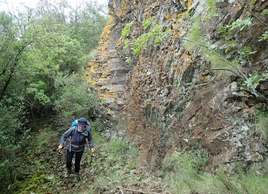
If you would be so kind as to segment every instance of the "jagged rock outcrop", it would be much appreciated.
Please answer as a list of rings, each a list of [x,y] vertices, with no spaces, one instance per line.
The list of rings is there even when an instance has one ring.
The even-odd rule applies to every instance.
[[[140,1],[114,0],[108,5],[111,17],[104,30],[95,59],[90,63],[87,71],[89,82],[98,91],[110,123],[109,129],[115,134],[119,134],[123,136],[139,148],[139,166],[148,169],[156,169],[164,157],[179,147],[185,150],[196,149],[206,151],[210,157],[210,170],[217,169],[219,163],[223,164],[229,170],[235,167],[237,162],[260,173],[268,173],[262,168],[267,160],[267,139],[258,129],[256,114],[259,109],[267,107],[268,83],[265,79],[261,79],[257,88],[243,85],[254,74],[262,75],[267,69],[267,57],[268,45],[264,35],[268,30],[268,18],[264,11],[268,9],[268,1],[248,1],[244,0],[234,1],[228,0],[220,1],[190,0],[186,1],[176,0],[168,0],[164,1],[156,0]],[[237,62],[232,61],[237,58]]]

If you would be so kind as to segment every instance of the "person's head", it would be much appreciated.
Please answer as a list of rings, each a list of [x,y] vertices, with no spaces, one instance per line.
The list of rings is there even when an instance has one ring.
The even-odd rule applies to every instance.
[[[87,120],[85,118],[82,118],[78,119],[78,126],[79,130],[83,130],[85,128],[87,128],[85,127],[89,124],[87,124]]]

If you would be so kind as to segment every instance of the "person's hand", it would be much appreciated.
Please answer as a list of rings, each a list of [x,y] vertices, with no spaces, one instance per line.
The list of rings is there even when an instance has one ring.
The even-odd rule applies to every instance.
[[[63,146],[61,145],[60,146],[59,144],[58,149],[60,152],[63,148]]]
[[[95,148],[93,148],[95,147],[91,148],[91,152],[94,153],[95,152]]]

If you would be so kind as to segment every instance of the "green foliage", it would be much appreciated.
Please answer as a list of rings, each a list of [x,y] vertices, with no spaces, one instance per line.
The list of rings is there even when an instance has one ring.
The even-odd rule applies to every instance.
[[[19,113],[12,109],[13,108],[8,109],[3,106],[0,106],[0,124],[1,122],[0,131],[0,155],[1,153],[0,162],[0,182],[2,183],[0,186],[0,191],[4,191],[7,189],[8,185],[15,181],[15,178],[19,173],[15,166],[19,166],[16,164],[20,161],[18,157],[20,150],[26,147],[29,143],[29,131],[22,127],[19,121]],[[18,135],[22,133],[24,135]]]
[[[128,144],[121,138],[114,138],[116,139],[112,139],[110,143],[111,143],[111,151],[116,154],[117,153],[121,151],[123,151],[127,149],[128,149]]]
[[[236,21],[232,22],[233,23],[229,26],[227,27],[229,27],[231,31],[237,28],[241,29],[239,30],[241,31],[248,27],[252,25],[252,18],[248,17],[249,18],[241,19],[237,19]]]
[[[50,147],[51,144],[55,142],[58,142],[58,137],[55,130],[52,130],[48,128],[43,128],[37,133],[33,133],[34,139],[31,140],[35,146],[33,148],[33,152],[35,153],[39,153],[46,152],[47,148]],[[46,121],[49,122],[51,121]]]
[[[100,185],[110,186],[123,183],[125,185],[138,183],[140,181],[139,177],[135,176],[135,166],[137,162],[138,156],[138,150],[127,143],[121,138],[113,138],[110,142],[98,141],[100,137],[97,135],[93,137],[97,140],[94,140],[102,143],[102,148],[101,152],[108,153],[104,164],[102,161],[102,165],[94,168],[100,168],[100,173],[96,179],[95,184]],[[127,176],[125,175],[128,171]]]
[[[35,9],[25,8],[23,12],[16,11],[10,12],[0,12],[0,116],[2,125],[0,131],[0,153],[2,154],[0,160],[0,182],[5,184],[0,185],[0,192],[6,189],[8,185],[15,181],[19,168],[14,161],[20,162],[20,157],[15,158],[28,143],[30,136],[29,131],[40,118],[44,119],[55,114],[69,115],[76,116],[87,113],[87,109],[99,103],[94,92],[88,90],[89,87],[87,81],[84,77],[84,68],[90,59],[89,53],[95,51],[97,45],[104,26],[107,20],[102,8],[95,3],[87,2],[80,6],[72,9],[65,0],[61,0],[56,2],[48,1],[40,1],[38,5]],[[33,150],[29,149],[26,154],[30,155]],[[73,10],[69,12],[65,9]]]
[[[231,32],[227,26],[220,26],[218,30],[220,34],[220,38],[224,38],[229,35],[231,34]]]
[[[256,89],[256,88],[259,84],[260,80],[260,76],[257,74],[250,75],[252,74],[250,74],[248,78],[244,81],[244,87],[245,85],[247,89]]]
[[[151,104],[152,99],[148,98],[150,99],[146,99],[143,105],[144,108],[146,108],[150,106]]]
[[[144,49],[146,46],[148,41],[152,35],[152,33],[146,33],[144,34],[143,34],[134,41],[133,46],[134,46],[133,53],[134,54],[137,56],[140,56],[142,49]]]
[[[0,180],[1,182],[0,191],[3,191],[7,189],[9,184],[9,178],[13,176],[11,174],[10,176],[9,167],[9,161],[10,160],[6,159],[7,160],[1,159],[0,164]]]
[[[212,68],[224,68],[229,67],[231,63],[233,68],[234,67],[238,66],[238,61],[234,60],[229,62],[230,61],[224,60],[224,59],[219,51],[214,51],[213,48],[215,48],[215,45],[212,45],[208,40],[202,33],[201,26],[201,17],[197,16],[194,21],[191,30],[188,35],[185,43],[184,46],[187,50],[196,50],[197,46],[203,53],[203,57],[212,64]],[[233,43],[235,42],[230,42],[230,45],[228,45],[227,49],[232,49]]]
[[[81,115],[85,115],[90,108],[93,107],[99,103],[98,98],[95,92],[93,91],[87,90],[89,89],[89,85],[88,84],[83,77],[75,74],[74,74],[70,76],[60,77],[55,80],[56,96],[61,96],[61,98],[56,99],[55,102],[54,110],[59,114],[67,118],[67,117],[72,116],[75,118],[80,116]]]
[[[218,15],[217,12],[218,9],[217,8],[215,5],[216,3],[222,1],[220,0],[208,0],[207,4],[207,8],[208,12],[205,17],[208,19],[211,19],[209,18],[214,17]]]
[[[251,56],[256,53],[256,51],[252,51],[250,47],[247,46],[243,47],[243,48],[240,52],[239,60],[247,60],[247,61],[251,60]]]
[[[47,177],[47,175],[43,174],[36,173],[22,182],[17,180],[13,186],[13,190],[17,191],[13,193],[24,194],[35,192],[36,193],[38,193],[43,192],[40,186],[49,181]],[[52,192],[52,188],[46,188],[48,189],[47,192]]]
[[[202,169],[208,165],[207,163],[208,159],[205,152],[193,152],[187,153],[175,152],[175,153],[165,158],[163,166],[165,170],[164,182],[166,183],[168,190],[172,193],[179,193],[183,194],[194,193],[205,193],[214,194],[231,193],[242,194],[259,193],[263,193],[266,189],[267,176],[258,175],[254,173],[252,174],[243,170],[238,163],[236,166],[238,174],[232,175],[225,173],[220,169],[216,174],[203,173]]]
[[[266,180],[267,182],[267,177],[253,173],[250,173],[244,170],[240,164],[236,164],[237,174],[232,176],[228,174],[223,172],[222,170],[217,173],[215,177],[216,188],[219,192],[220,193],[231,193],[242,194],[261,193],[265,193],[264,191],[266,190],[265,185]]]
[[[268,113],[266,109],[266,111],[264,110],[260,110],[257,115],[256,129],[257,133],[259,133],[261,135],[261,139],[265,140],[266,142],[268,139]]]
[[[232,51],[237,44],[235,40],[227,40],[227,48],[224,50],[227,52]]]
[[[131,57],[126,57],[126,62],[128,65],[132,65],[132,61]]]
[[[122,31],[121,30],[121,35],[124,39],[125,38],[130,34],[131,28],[134,22],[133,21],[131,22],[126,24]]]
[[[261,15],[268,15],[268,9],[264,9],[261,13]]]
[[[217,174],[217,178],[219,182],[217,182],[217,186],[221,192],[226,193],[230,192],[231,190],[231,193],[241,194],[245,194],[247,193],[249,194],[246,188],[247,187],[241,187],[241,181],[234,181],[234,179],[229,178],[227,174],[222,171],[221,171]]]
[[[33,103],[35,102],[39,102],[41,105],[45,105],[45,104],[50,102],[50,100],[48,96],[44,93],[47,88],[47,84],[45,82],[39,81],[38,82],[30,83],[28,87],[26,89],[26,93],[30,96],[32,96],[33,102],[30,106],[35,106],[37,105]]]
[[[147,30],[149,26],[153,23],[153,19],[152,18],[148,18],[142,21],[142,25],[144,30]]]
[[[263,41],[268,40],[268,31],[266,31],[260,36],[258,41]]]
[[[147,45],[149,41],[151,41],[153,42],[155,47],[156,47],[160,46],[165,39],[171,32],[169,31],[163,31],[163,29],[160,25],[156,24],[153,24],[149,31],[143,34],[136,39],[133,44],[134,47],[133,52],[136,56],[140,56],[142,49],[144,49]],[[147,30],[148,26],[144,24],[144,25]]]
[[[220,26],[218,30],[220,34],[221,39],[222,38],[226,38],[225,37],[232,34],[233,30],[239,28],[240,32],[241,31],[248,27],[252,25],[252,18],[248,17],[249,18],[242,19],[238,19],[235,21],[231,23],[231,25]]]
[[[156,24],[154,24],[152,18],[148,18],[143,21],[142,24],[144,30],[148,30],[148,32],[141,34],[137,39],[133,41],[133,54],[137,56],[140,56],[142,49],[144,49],[147,45],[149,41],[152,41],[156,47],[160,46],[162,42],[171,32],[172,31],[163,31],[163,29],[160,25]],[[131,28],[133,24],[133,21],[129,23],[125,25],[125,26],[121,32],[121,36],[124,40],[124,45],[123,49],[126,50],[130,47],[130,40],[126,38],[130,33],[131,32]],[[130,63],[130,59],[127,63],[129,64]],[[150,25],[152,27],[149,29]]]
[[[129,39],[125,39],[124,44],[124,45],[123,49],[126,50],[129,48],[130,44],[130,40]]]
[[[207,158],[205,153],[192,152],[190,153],[183,153],[177,152],[170,156],[165,158],[163,165],[163,169],[165,169],[165,179],[168,184],[169,188],[171,188],[173,192],[178,193],[180,193],[180,191],[184,191],[191,190],[195,188],[197,182],[201,180],[199,173],[200,170],[207,165],[207,162],[208,158]],[[172,172],[174,173],[169,173]]]
[[[0,100],[8,100],[8,104],[15,106],[23,112],[24,111],[26,117],[31,117],[35,119],[41,115],[46,114],[52,109],[54,101],[60,98],[55,90],[54,84],[55,80],[62,76],[68,76],[74,73],[80,74],[82,69],[90,59],[88,54],[91,50],[93,51],[98,44],[99,37],[105,24],[106,18],[97,4],[86,2],[81,6],[76,8],[74,12],[70,12],[69,16],[60,11],[71,7],[65,2],[60,0],[59,4],[54,4],[48,1],[41,1],[35,10],[25,8],[25,12],[5,13],[0,13],[0,44],[1,48],[0,55]]]
[[[169,34],[171,33],[167,31],[168,32],[164,32],[161,26],[156,24],[156,25],[153,26],[152,31],[154,37],[153,40],[155,46],[160,46],[162,42],[168,35]]]

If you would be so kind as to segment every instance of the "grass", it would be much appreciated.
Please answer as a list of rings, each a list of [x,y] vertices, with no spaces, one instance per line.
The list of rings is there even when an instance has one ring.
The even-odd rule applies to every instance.
[[[152,174],[141,172],[136,168],[138,157],[138,149],[133,147],[122,139],[118,137],[108,140],[99,134],[95,129],[98,125],[92,122],[93,129],[92,134],[97,150],[91,164],[87,163],[89,166],[85,167],[89,173],[94,178],[91,182],[89,186],[83,190],[77,191],[77,193],[84,194],[89,194],[96,193],[96,190],[104,191],[108,189],[114,191],[118,188],[131,188],[135,189],[136,186],[142,188],[142,185],[147,185],[151,188],[155,185],[163,185],[163,191],[167,191],[170,193],[190,194],[188,193],[211,194],[223,194],[227,193],[234,194],[247,194],[256,193],[265,194],[268,181],[268,177],[251,172],[247,172],[237,165],[237,173],[234,175],[230,175],[222,171],[212,174],[203,170],[209,168],[207,152],[201,151],[183,152],[178,149],[172,154],[164,158],[162,165],[157,169],[162,171],[161,177],[156,177]],[[54,181],[57,183],[57,179],[49,180],[42,170],[39,162],[36,157],[34,165],[38,167],[36,173],[32,175],[28,178],[15,184],[15,190],[28,192],[33,190],[36,191],[47,189],[52,185],[56,185],[50,181]],[[37,147],[46,145],[51,142],[57,131],[43,130],[37,136]],[[90,160],[88,151],[83,157],[83,162]],[[266,114],[260,116],[266,121]],[[144,177],[145,173],[149,176]],[[268,163],[267,160],[264,166]]]
[[[238,66],[238,61],[234,60],[230,61],[225,60],[222,55],[221,52],[210,43],[207,37],[206,37],[202,34],[201,21],[201,17],[197,16],[194,21],[190,32],[186,39],[184,46],[186,50],[195,51],[197,47],[201,50],[205,59],[211,63],[213,69],[214,68],[231,68],[229,67],[234,68]]]
[[[261,139],[265,140],[266,142],[268,138],[268,112],[266,111],[260,111],[257,115],[257,123],[256,127],[257,133],[259,133],[261,135]]]
[[[205,173],[201,170],[206,164],[207,159],[204,154],[203,156],[194,152],[186,153],[177,152],[172,155],[166,158],[163,166],[165,170],[165,176],[164,180],[167,185],[167,188],[174,193],[186,194],[190,193],[194,191],[201,194],[203,193],[212,194],[222,194],[226,193],[235,194],[252,194],[254,193],[265,194],[268,180],[268,177],[254,173],[245,172],[237,165],[238,172],[234,175],[230,175],[221,170],[215,174]]]
[[[121,138],[118,137],[108,141],[101,136],[95,133],[93,133],[94,140],[98,146],[98,151],[102,156],[101,158],[97,158],[101,161],[96,161],[97,166],[93,167],[97,173],[97,178],[94,183],[97,187],[109,186],[112,187],[115,185],[119,185],[123,184],[126,185],[130,185],[138,181],[140,177],[136,177],[134,172],[137,163],[138,153],[138,149],[133,147],[127,143]],[[103,161],[103,157],[105,157],[105,161]]]
[[[165,176],[164,180],[165,180],[169,188],[175,193],[188,193],[192,190],[193,190],[198,181],[202,181],[202,177],[200,177],[199,173],[199,169],[206,165],[207,159],[205,155],[194,153],[185,153],[177,152],[172,155],[168,157],[165,158],[163,165],[163,169],[167,169],[165,171]]]

